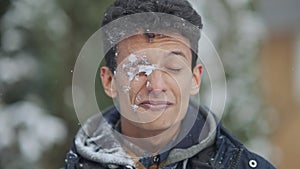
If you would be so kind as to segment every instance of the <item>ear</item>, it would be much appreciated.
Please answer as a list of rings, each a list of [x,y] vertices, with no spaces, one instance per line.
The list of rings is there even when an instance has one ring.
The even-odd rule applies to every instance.
[[[102,66],[100,72],[101,70],[100,75],[102,84],[105,92],[109,97],[114,98],[117,96],[117,92],[115,82],[113,75],[113,74],[108,67],[104,66]]]
[[[193,69],[192,87],[191,88],[190,94],[192,95],[196,95],[199,91],[201,83],[202,77],[202,70],[203,68],[201,64],[197,64]]]

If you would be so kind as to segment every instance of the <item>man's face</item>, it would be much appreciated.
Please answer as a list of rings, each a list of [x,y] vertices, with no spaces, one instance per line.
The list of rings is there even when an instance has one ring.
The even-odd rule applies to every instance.
[[[192,55],[189,43],[187,39],[178,34],[171,35],[173,37],[157,35],[152,39],[148,39],[144,34],[139,34],[121,41],[118,45],[117,68],[112,81],[115,94],[111,96],[118,100],[120,108],[120,112],[129,122],[138,127],[145,130],[158,131],[164,130],[169,128],[182,120],[186,114],[190,95],[197,93],[200,85],[201,71],[201,66],[197,65],[195,71],[191,72],[191,65]]]

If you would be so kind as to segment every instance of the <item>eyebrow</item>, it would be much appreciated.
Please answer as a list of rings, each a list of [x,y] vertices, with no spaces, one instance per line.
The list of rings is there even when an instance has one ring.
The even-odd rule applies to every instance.
[[[184,53],[180,51],[174,50],[175,51],[171,51],[168,55],[175,54],[175,55],[179,55],[185,58],[186,60],[187,58],[187,57]]]

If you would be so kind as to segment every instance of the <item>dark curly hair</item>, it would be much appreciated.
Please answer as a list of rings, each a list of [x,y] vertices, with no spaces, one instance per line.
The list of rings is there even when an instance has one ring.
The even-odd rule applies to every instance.
[[[180,21],[187,21],[189,22],[199,29],[202,29],[203,26],[201,17],[192,7],[190,3],[186,0],[116,0],[106,11],[102,23],[102,27],[115,20],[122,17],[133,14],[149,12],[152,12],[152,16],[150,15],[146,17],[149,18],[149,28],[151,27],[155,29],[160,26],[154,24],[156,18],[155,13],[161,13],[173,15],[183,19]],[[192,51],[192,68],[196,65],[198,48],[198,41],[200,38],[200,31],[186,30],[182,27],[178,27],[177,30],[171,29],[168,25],[158,29],[164,29],[164,31],[170,31],[179,33],[185,37],[189,40],[193,50]],[[107,65],[112,72],[117,68],[116,58],[117,48],[115,44],[105,55],[106,67]],[[155,36],[155,35],[145,33],[149,39]],[[179,22],[173,20],[169,21],[173,26],[177,24],[173,22]],[[109,33],[104,32],[104,37],[109,38]]]

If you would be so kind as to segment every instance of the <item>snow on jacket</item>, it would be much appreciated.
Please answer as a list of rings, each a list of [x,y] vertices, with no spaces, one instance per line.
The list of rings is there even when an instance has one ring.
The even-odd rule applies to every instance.
[[[139,161],[143,166],[143,168],[179,169],[255,169],[276,169],[270,163],[258,155],[253,153],[248,150],[234,137],[218,123],[214,115],[204,107],[200,107],[199,111],[190,105],[186,116],[181,125],[188,124],[192,119],[196,120],[192,127],[189,131],[180,131],[178,137],[185,136],[168,151],[162,152],[158,155],[141,157]],[[104,113],[104,118],[99,115],[90,118],[87,122],[79,131],[69,152],[67,153],[65,161],[65,169],[108,169],[112,168],[121,169],[130,169],[139,168],[132,158],[124,149],[116,138],[116,133],[114,128],[120,119],[120,115],[116,108],[111,108]]]

